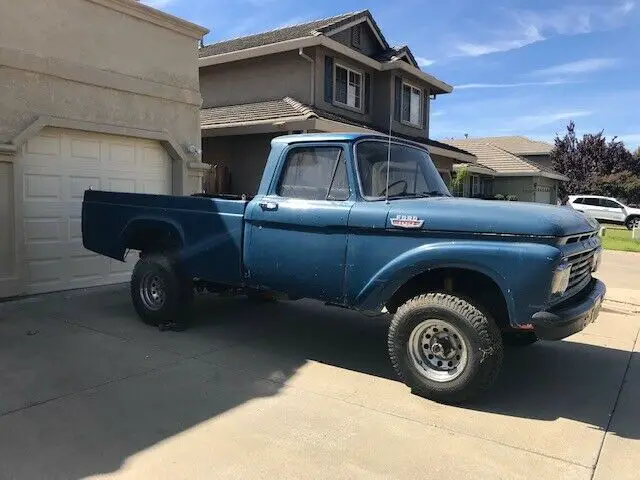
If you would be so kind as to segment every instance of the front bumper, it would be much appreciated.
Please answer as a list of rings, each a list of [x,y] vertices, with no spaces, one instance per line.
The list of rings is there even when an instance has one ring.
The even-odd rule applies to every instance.
[[[532,317],[532,324],[538,338],[548,340],[561,340],[582,330],[596,319],[600,311],[601,305],[606,293],[606,287],[604,283],[596,279],[592,279],[590,283],[580,292],[566,303],[562,303],[546,311],[535,312]]]

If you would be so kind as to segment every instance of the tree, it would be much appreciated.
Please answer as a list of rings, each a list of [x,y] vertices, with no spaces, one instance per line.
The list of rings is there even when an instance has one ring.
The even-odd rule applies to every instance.
[[[630,201],[640,200],[640,182],[637,177],[640,173],[640,149],[633,155],[616,136],[608,142],[602,131],[595,134],[584,134],[581,140],[576,135],[574,121],[568,124],[566,134],[562,138],[556,136],[551,154],[552,165],[555,170],[567,176],[570,180],[560,185],[559,192],[563,199],[567,194],[588,193],[618,197]]]

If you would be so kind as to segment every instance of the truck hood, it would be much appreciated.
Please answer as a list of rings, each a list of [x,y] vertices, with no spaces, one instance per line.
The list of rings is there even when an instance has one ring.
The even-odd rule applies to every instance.
[[[398,222],[392,220],[406,217],[417,217],[418,222],[414,224],[413,229],[422,221],[421,229],[435,231],[449,231],[474,233],[504,234],[559,237],[594,231],[598,226],[598,222],[569,207],[523,202],[498,201],[445,197],[391,200],[387,223],[387,228],[398,228]]]

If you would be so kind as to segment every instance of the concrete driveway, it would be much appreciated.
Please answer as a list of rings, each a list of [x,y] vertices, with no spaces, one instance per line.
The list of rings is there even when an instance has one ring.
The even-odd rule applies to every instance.
[[[0,305],[0,479],[134,478],[173,479],[374,478],[491,478],[636,479],[640,477],[640,342],[640,313],[609,307],[589,329],[562,342],[544,343],[506,353],[504,369],[495,389],[476,403],[460,408],[439,405],[414,396],[394,378],[386,353],[386,319],[370,318],[309,302],[256,305],[244,299],[200,298],[195,327],[185,332],[161,332],[137,322],[125,286],[43,296]],[[605,254],[602,276],[615,263]],[[640,258],[630,253],[626,265]],[[640,277],[630,279],[640,288]]]

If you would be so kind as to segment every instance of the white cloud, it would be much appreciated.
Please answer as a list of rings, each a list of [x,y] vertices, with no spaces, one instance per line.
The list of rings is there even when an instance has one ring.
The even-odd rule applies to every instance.
[[[548,86],[572,83],[567,80],[548,80],[550,81],[532,82],[504,83],[471,83],[454,86],[454,90],[475,89],[490,89],[513,88],[532,86]]]
[[[573,75],[598,71],[614,67],[620,63],[620,60],[615,58],[591,58],[562,64],[554,66],[533,71],[530,75],[540,76]]]
[[[429,66],[435,63],[435,61],[422,57],[415,57],[415,58],[417,62],[420,67],[424,67]]]
[[[529,115],[518,117],[513,119],[509,122],[515,131],[524,128],[534,129],[543,126],[552,124],[564,120],[568,120],[580,117],[590,116],[594,112],[583,110],[579,110],[575,111],[557,112],[547,114]]]
[[[512,35],[503,35],[510,38],[501,38],[485,43],[460,43],[455,47],[461,55],[468,56],[479,56],[487,54],[511,50],[521,48],[525,46],[545,39],[535,27],[530,27]]]
[[[508,12],[507,16],[502,20],[504,24],[512,24],[517,27],[509,29],[495,28],[484,33],[489,38],[475,42],[460,42],[454,46],[458,56],[477,56],[517,49],[560,35],[571,35],[586,34],[595,31],[617,28],[625,22],[625,18],[635,7],[635,2],[629,0],[614,6],[609,5],[600,6],[569,5],[558,9],[545,11],[515,10]]]

